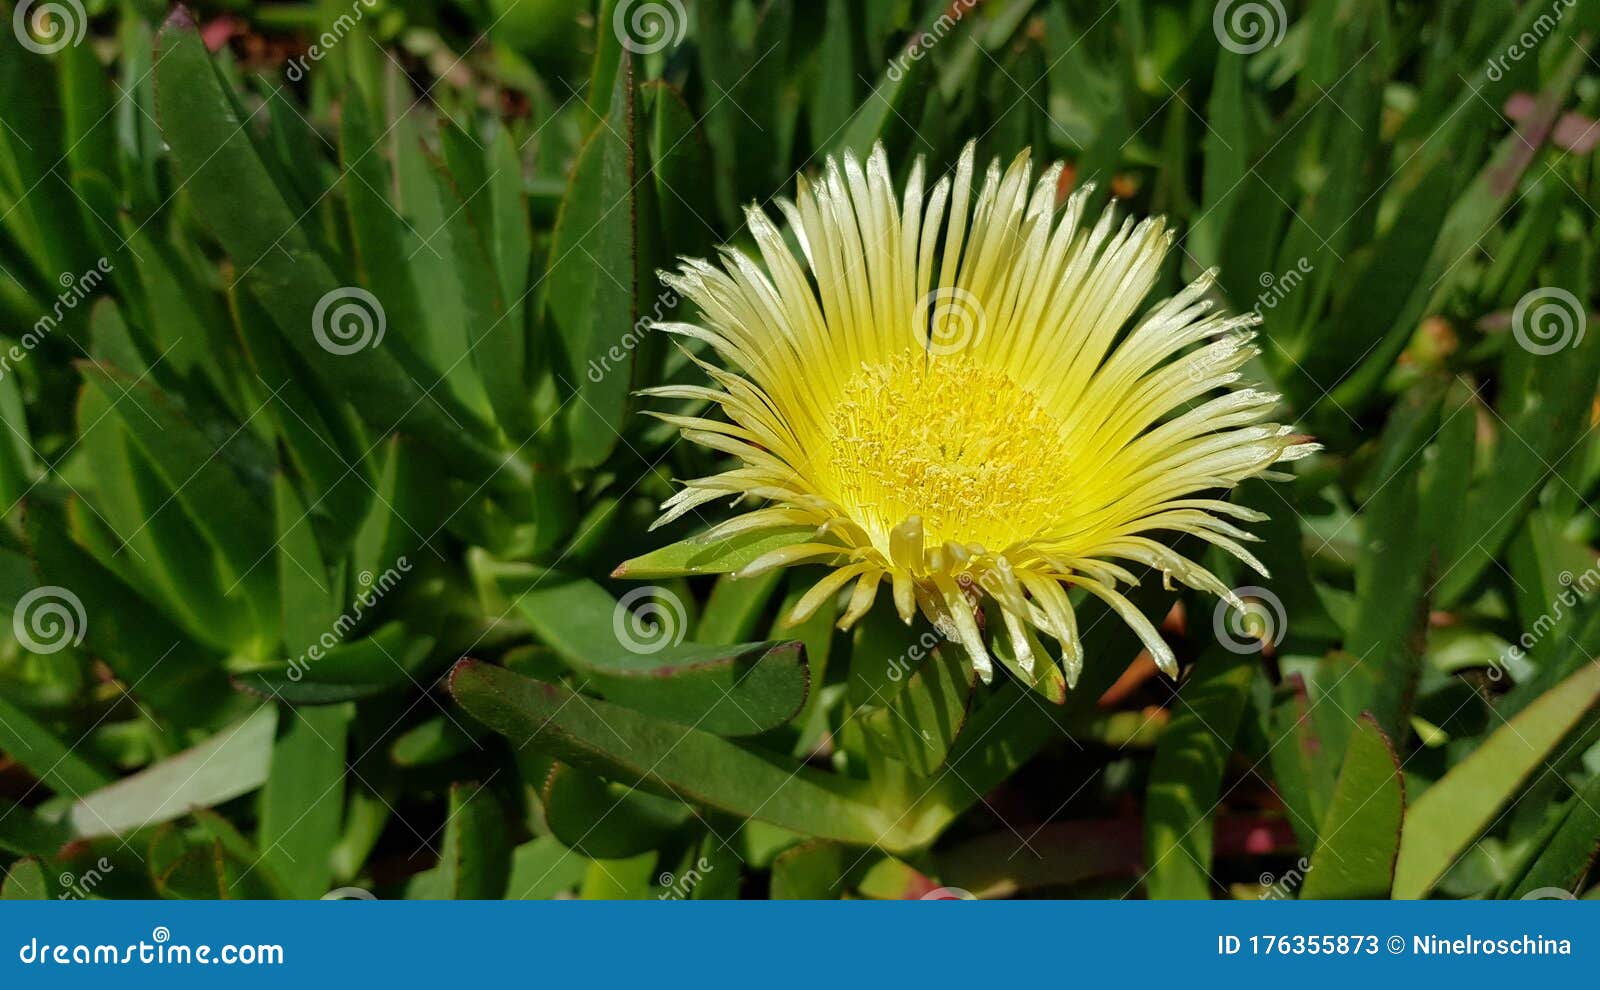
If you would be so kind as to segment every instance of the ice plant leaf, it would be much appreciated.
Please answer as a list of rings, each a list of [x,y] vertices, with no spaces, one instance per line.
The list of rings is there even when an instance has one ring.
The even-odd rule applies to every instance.
[[[1582,889],[1586,877],[1592,875],[1600,846],[1600,777],[1591,777],[1587,785],[1573,795],[1564,808],[1531,845],[1525,859],[1502,888],[1501,897],[1518,898],[1559,887],[1575,894]]]
[[[246,862],[260,861],[288,881],[295,897],[318,898],[331,887],[333,849],[337,842],[344,801],[346,731],[352,710],[347,707],[322,707],[286,711],[279,717],[288,723],[283,735],[274,746],[270,771],[262,789],[259,837],[262,854]]]
[[[1353,730],[1328,813],[1321,825],[1319,839],[1300,893],[1302,899],[1384,898],[1391,888],[1405,802],[1404,786],[1399,759],[1373,714],[1365,713]]]
[[[803,542],[814,533],[814,527],[800,526],[757,531],[716,540],[693,538],[678,542],[624,562],[614,570],[612,577],[647,579],[690,575],[727,573],[739,570],[767,553]]]
[[[567,385],[578,399],[570,405],[568,423],[572,444],[569,460],[574,466],[591,467],[605,460],[619,438],[633,370],[633,353],[620,345],[635,318],[635,170],[633,77],[630,58],[622,59],[606,119],[595,127],[578,157],[551,239],[547,313],[560,339],[572,371]]]
[[[11,900],[48,900],[52,894],[38,860],[30,857],[19,860],[12,864],[0,886],[0,899]]]
[[[448,815],[438,871],[443,896],[453,899],[501,899],[506,893],[512,860],[512,848],[503,810],[494,794],[486,785],[475,782],[461,782],[450,785]]]
[[[121,835],[178,818],[196,807],[210,807],[255,790],[267,780],[272,754],[278,710],[266,704],[238,723],[222,729],[203,742],[82,797],[68,809],[65,819],[79,838],[109,835]]]
[[[1420,796],[1407,813],[1396,866],[1393,898],[1410,899],[1424,897],[1472,841],[1533,774],[1543,769],[1553,749],[1600,704],[1600,665],[1589,663],[1490,734],[1475,750]]]
[[[566,661],[602,696],[630,708],[719,735],[748,736],[768,731],[792,720],[805,704],[810,684],[804,649],[798,642],[768,642],[728,646],[683,645],[654,654],[633,654],[620,650],[602,657]]]
[[[1210,870],[1213,852],[1213,815],[1222,793],[1223,772],[1241,721],[1255,665],[1255,654],[1236,654],[1218,647],[1203,655],[1178,693],[1181,702],[1158,742],[1147,793],[1145,831],[1148,871],[1145,881],[1151,898],[1206,899],[1211,891]]]
[[[1285,426],[1265,422],[1278,397],[1238,384],[1256,317],[1212,314],[1209,273],[1137,318],[1173,237],[1160,220],[1118,222],[1112,210],[1086,228],[1087,189],[1056,209],[1059,164],[1036,176],[1026,156],[989,166],[979,188],[970,144],[951,176],[927,185],[920,159],[897,196],[881,145],[863,162],[848,151],[781,205],[788,236],[758,207],[746,212],[759,257],[726,247],[718,264],[689,259],[662,281],[699,308],[700,323],[658,323],[660,329],[706,346],[726,367],[695,358],[712,385],[668,385],[646,390],[657,398],[711,402],[717,409],[702,415],[656,414],[688,439],[739,461],[727,471],[689,481],[663,507],[665,524],[710,502],[748,495],[767,503],[712,528],[703,540],[811,526],[814,536],[758,556],[734,574],[744,577],[807,561],[831,568],[793,613],[800,621],[833,592],[849,592],[841,626],[858,622],[884,588],[906,622],[919,610],[948,638],[957,641],[986,682],[995,668],[977,613],[984,598],[999,605],[1011,659],[1023,673],[1060,656],[1069,682],[1081,671],[1082,651],[1069,589],[1080,589],[1112,606],[1169,674],[1177,671],[1173,652],[1124,594],[1142,570],[1231,599],[1221,579],[1166,544],[1189,533],[1259,569],[1237,522],[1261,517],[1216,495],[1317,448]],[[1048,656],[1039,633],[1058,644]]]
[[[555,762],[540,792],[546,822],[552,834],[567,847],[593,859],[624,859],[662,846],[670,833],[691,819],[693,811],[679,802],[612,783],[561,762]]]
[[[871,787],[864,782],[846,780],[771,754],[758,754],[706,732],[660,720],[602,701],[578,697],[566,688],[528,678],[477,661],[463,660],[454,668],[449,681],[450,692],[469,715],[507,738],[514,749],[534,741],[572,765],[659,793],[815,836],[861,845],[878,844],[891,851],[906,849],[913,839],[898,813],[889,814],[872,804]]]

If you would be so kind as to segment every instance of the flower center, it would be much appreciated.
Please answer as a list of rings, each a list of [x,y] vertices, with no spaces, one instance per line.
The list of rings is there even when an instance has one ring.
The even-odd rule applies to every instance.
[[[822,490],[867,531],[878,548],[887,552],[889,531],[912,515],[922,517],[927,547],[952,542],[998,552],[1040,533],[1069,513],[1068,463],[1059,424],[1030,393],[1004,374],[963,355],[931,356],[914,349],[882,365],[863,365],[846,385],[833,413],[830,451],[817,466]]]

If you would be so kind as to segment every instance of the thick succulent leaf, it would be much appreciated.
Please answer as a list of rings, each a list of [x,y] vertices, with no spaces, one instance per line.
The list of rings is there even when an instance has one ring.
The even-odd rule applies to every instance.
[[[784,576],[780,568],[754,577],[739,579],[727,574],[717,580],[699,618],[694,635],[695,642],[707,644],[732,644],[749,638],[754,634],[767,607]]]
[[[851,864],[859,864],[863,861],[858,853],[837,842],[815,840],[791,847],[776,857],[771,868],[770,897],[775,900],[836,900],[849,886],[849,876]]]
[[[54,856],[70,838],[70,833],[58,823],[42,818],[32,809],[0,799],[0,850],[19,855]]]
[[[1406,816],[1395,872],[1393,897],[1411,899],[1425,896],[1507,802],[1514,798],[1534,775],[1545,769],[1560,743],[1600,705],[1600,666],[1591,662],[1492,732],[1477,748],[1413,802]]]
[[[1576,895],[1593,874],[1600,851],[1600,791],[1600,776],[1595,776],[1577,792],[1552,819],[1549,828],[1535,836],[1525,857],[1501,891],[1503,897],[1518,899],[1559,890]]]
[[[231,678],[237,687],[266,698],[280,699],[291,704],[314,705],[334,704],[369,697],[415,685],[436,644],[432,638],[413,634],[399,621],[379,628],[369,636],[325,647],[319,642],[291,660],[238,673]],[[322,636],[334,636],[334,626],[325,627]]]
[[[1336,783],[1337,768],[1318,730],[1309,693],[1303,675],[1294,674],[1286,678],[1263,723],[1269,738],[1276,741],[1269,753],[1275,788],[1284,803],[1286,813],[1303,849],[1315,849],[1321,823],[1326,815]]]
[[[1353,731],[1326,817],[1322,821],[1318,843],[1311,858],[1300,895],[1302,899],[1336,899],[1379,898],[1387,895],[1392,885],[1405,807],[1404,781],[1398,757],[1374,717],[1364,714]]]
[[[27,712],[0,696],[0,749],[28,770],[54,792],[75,798],[106,785],[112,778],[81,753],[76,745],[70,746]]]
[[[288,724],[273,748],[271,768],[261,793],[259,840],[262,863],[283,879],[292,897],[318,898],[332,887],[332,852],[339,839],[344,799],[346,727],[351,713],[347,708],[324,707],[285,711],[280,720]]]
[[[315,312],[319,304],[346,290],[305,232],[253,145],[217,75],[189,15],[180,6],[160,30],[156,68],[158,103],[164,134],[190,199],[240,268],[247,273],[244,281],[275,321],[284,338],[335,392],[350,401],[381,433],[403,423],[463,470],[487,478],[508,464],[481,440],[488,431],[464,407],[452,407],[440,390],[420,385],[396,353],[408,330],[399,327],[374,345],[337,354],[317,341]],[[377,341],[375,321],[367,340]]]
[[[26,533],[41,585],[68,589],[82,606],[84,642],[113,669],[130,691],[158,711],[186,724],[223,725],[243,709],[230,693],[218,657],[196,644],[133,593],[131,589],[72,541],[57,507],[35,501],[27,506]]]
[[[850,718],[881,752],[901,761],[918,777],[933,777],[944,767],[955,742],[966,726],[977,684],[976,672],[962,650],[947,645],[924,624],[906,625],[882,609],[861,623],[852,649],[848,696],[854,710]]]
[[[494,795],[486,786],[476,783],[464,782],[451,785],[442,848],[438,870],[443,896],[453,899],[498,899],[505,896],[512,858],[512,848],[503,809]]]
[[[679,91],[665,82],[651,81],[641,84],[641,96],[651,102],[649,142],[654,198],[659,214],[664,253],[667,257],[703,255],[715,234],[704,218],[713,216],[715,208],[713,191],[704,180],[712,168],[709,149],[694,112],[688,107]],[[669,311],[664,307],[647,315],[659,320],[668,317]]]
[[[729,573],[740,569],[768,552],[802,542],[815,536],[815,529],[811,527],[787,527],[741,534],[723,540],[707,541],[702,538],[690,538],[624,562],[613,571],[612,577],[632,579],[650,579],[692,575]]]
[[[595,583],[553,575],[530,582],[524,573],[507,569],[499,584],[545,642],[557,650],[564,662],[604,697],[649,714],[721,735],[756,735],[787,723],[800,712],[811,686],[804,649],[798,642],[740,644],[724,646],[682,643],[687,618],[680,598],[666,589],[646,586],[633,592],[641,601],[617,601]],[[728,631],[742,632],[742,624]]]
[[[572,666],[587,677],[589,685],[605,698],[645,713],[722,736],[754,736],[788,723],[802,710],[811,682],[804,647],[798,642],[765,642],[728,647],[687,644],[650,655],[618,652]]]
[[[693,811],[679,802],[615,784],[558,761],[553,765],[540,794],[546,821],[552,834],[567,847],[593,859],[625,859],[662,846],[669,835],[691,820]]]
[[[542,836],[516,847],[513,853],[511,870],[506,893],[508,899],[531,900],[551,899],[572,889],[581,882],[588,868],[588,860],[580,854],[567,848],[552,836]]]
[[[623,782],[744,817],[752,817],[804,833],[859,845],[880,844],[888,848],[903,848],[907,838],[895,819],[873,806],[863,783],[836,778],[773,754],[759,754],[708,733],[656,719],[607,702],[582,699],[566,688],[533,680],[475,661],[462,661],[449,679],[452,694],[468,713],[519,747],[535,742],[567,762]]]
[[[68,808],[65,820],[78,838],[126,834],[176,819],[196,807],[211,807],[253,791],[265,784],[270,769],[277,718],[276,709],[268,704],[234,725],[220,730],[205,741],[83,797]]]
[[[48,900],[52,896],[39,860],[30,857],[17,860],[11,864],[0,887],[0,899],[9,900]]]
[[[606,117],[595,127],[578,158],[552,236],[548,279],[547,316],[559,336],[569,362],[563,388],[576,396],[568,406],[569,464],[587,468],[603,463],[620,438],[633,372],[632,354],[621,339],[635,324],[635,218],[634,82],[631,56],[623,54]]]
[[[1096,878],[1117,877],[1132,885],[1138,877],[1143,859],[1138,821],[1091,821],[1048,824],[1022,835],[1004,829],[966,841],[938,854],[935,861],[938,879],[947,887],[963,890],[981,898],[999,898],[1041,888],[1066,887]]]
[[[1222,776],[1241,721],[1255,667],[1255,655],[1215,648],[1204,653],[1177,694],[1171,721],[1159,740],[1147,790],[1145,830],[1148,871],[1145,881],[1151,898],[1209,899],[1211,888],[1210,869],[1213,853],[1213,815],[1222,793]]]

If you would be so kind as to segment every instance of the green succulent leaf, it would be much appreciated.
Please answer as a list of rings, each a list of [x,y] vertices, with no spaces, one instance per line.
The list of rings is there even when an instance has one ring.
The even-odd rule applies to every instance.
[[[451,674],[451,693],[467,712],[518,747],[535,742],[575,766],[688,802],[857,845],[881,844],[888,848],[902,848],[906,840],[898,825],[869,801],[866,788],[771,754],[759,754],[705,732],[653,718],[607,702],[581,699],[566,688],[529,679],[482,663],[463,660]]]
[[[1391,888],[1405,810],[1404,782],[1398,757],[1373,715],[1366,713],[1353,731],[1326,817],[1322,820],[1318,844],[1311,858],[1300,894],[1302,899],[1348,899],[1385,897]]]
[[[698,538],[690,538],[624,562],[614,570],[612,577],[632,579],[655,579],[690,575],[731,573],[769,552],[802,542],[815,536],[814,527],[787,527],[779,529],[751,532],[720,540],[708,541]]]
[[[1493,732],[1465,758],[1418,797],[1408,810],[1401,838],[1392,894],[1395,898],[1412,899],[1426,896],[1447,870],[1489,823],[1500,809],[1520,792],[1534,774],[1540,771],[1560,743],[1600,705],[1600,665],[1587,664]]]
[[[195,807],[210,808],[259,788],[268,780],[277,721],[276,708],[264,705],[238,723],[222,729],[203,742],[82,797],[68,808],[64,819],[78,838],[127,834],[177,819]]]

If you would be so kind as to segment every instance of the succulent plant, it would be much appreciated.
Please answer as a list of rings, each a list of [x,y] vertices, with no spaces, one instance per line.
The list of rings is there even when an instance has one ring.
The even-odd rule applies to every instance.
[[[1585,333],[1595,294],[1595,8],[1539,23],[1536,5],[1316,0],[1241,35],[1225,4],[718,0],[539,4],[540,18],[505,3],[301,5],[58,4],[54,27],[7,0],[0,89],[0,605],[0,839],[7,895],[95,897],[878,897],[963,896],[1516,897],[1585,891],[1600,834],[1594,714],[1600,701],[1595,416],[1600,334]],[[818,290],[837,349],[867,341],[840,328],[937,333],[939,301],[822,277],[855,249],[840,230],[903,229],[895,205],[913,174],[972,202],[1015,284],[986,295],[970,273],[913,288],[961,288],[1009,329],[1061,279],[1037,278],[1046,237],[1093,238],[1060,217],[1166,215],[1176,247],[1143,225],[1086,303],[1108,313],[1084,362],[956,368],[937,382],[918,357],[863,370],[860,352],[794,348],[784,375],[765,375],[759,348],[794,327],[750,314],[791,312]],[[1119,533],[1017,579],[976,532],[1027,546],[1035,508],[1088,513],[1084,464],[1102,463],[1101,488],[1138,480],[1183,524]],[[1078,445],[1040,442],[1076,409],[1109,421],[1150,381],[1174,391],[1141,432],[1193,412],[1183,443],[1231,429],[1253,460],[1191,473]],[[926,445],[895,475],[936,511],[967,507],[971,467],[988,465],[1008,427],[1020,445],[978,487],[1040,482],[945,527],[918,503],[812,473],[810,461],[858,442]],[[1092,402],[1037,408],[1023,399],[1117,360],[1111,343],[1187,329],[1158,374],[1107,375]],[[811,414],[777,396],[813,374],[828,402],[870,400],[874,435],[786,428]],[[972,162],[1024,160],[1067,162],[1037,178],[1019,164],[981,198]],[[1259,320],[1256,354],[1215,336]],[[992,400],[984,420],[956,402],[963,384]],[[1300,462],[1273,484],[1256,477],[1284,452]],[[1178,301],[1138,331],[1145,297]],[[973,443],[949,462],[929,431]],[[818,510],[842,485],[854,493],[846,514]],[[931,555],[895,563],[912,530]],[[790,491],[775,457],[816,488]]]

